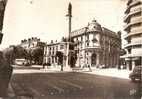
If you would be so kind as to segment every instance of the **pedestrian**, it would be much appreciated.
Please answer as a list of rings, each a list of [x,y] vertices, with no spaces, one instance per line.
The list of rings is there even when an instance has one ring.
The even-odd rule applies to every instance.
[[[92,72],[91,65],[88,64],[89,71]]]
[[[61,71],[63,71],[63,64],[61,64]]]

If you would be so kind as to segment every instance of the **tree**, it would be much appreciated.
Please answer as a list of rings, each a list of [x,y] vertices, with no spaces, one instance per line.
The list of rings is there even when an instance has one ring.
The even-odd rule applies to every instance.
[[[32,64],[32,59],[33,61],[32,54],[32,49],[27,49],[29,50],[25,50],[27,51],[27,55],[26,55],[25,59],[29,60],[30,64]]]
[[[77,53],[73,52],[70,52],[69,55],[70,63],[71,67],[74,67],[77,59]]]
[[[39,48],[33,49],[31,55],[32,53],[32,58],[36,65],[37,64],[42,64],[43,60],[43,55],[44,51],[43,48],[37,47]]]
[[[63,53],[59,51],[56,52],[56,57],[58,57],[59,61],[58,59],[58,64],[61,65],[61,71],[63,71]]]
[[[3,52],[5,58],[9,64],[13,64],[13,62],[15,58],[14,56],[13,47],[12,47],[5,49]]]
[[[26,50],[25,48],[24,50],[24,48],[20,46],[16,46],[15,48],[14,46],[14,52],[15,58],[25,58],[26,59],[27,54],[28,54]]]
[[[5,57],[10,64],[13,64],[14,60],[18,58],[22,58],[26,59],[27,54],[28,54],[26,50],[27,49],[22,48],[24,47],[18,46],[12,46],[10,47],[6,49],[5,48],[4,55]]]

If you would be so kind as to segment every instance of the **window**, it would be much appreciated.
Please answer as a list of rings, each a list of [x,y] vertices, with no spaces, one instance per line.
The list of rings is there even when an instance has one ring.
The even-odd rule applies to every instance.
[[[137,49],[138,48],[142,48],[142,45],[137,45],[133,46],[134,50],[136,48]]]
[[[128,49],[128,54],[131,54],[131,49]]]
[[[81,43],[81,48],[83,48],[83,43]]]
[[[87,38],[89,41],[89,35],[88,33]]]
[[[64,47],[64,45],[60,45],[60,49],[63,49]]]
[[[49,55],[51,55],[51,50],[49,50]]]
[[[53,46],[52,54],[54,55],[54,48]]]
[[[81,35],[81,41],[83,41],[83,37]]]
[[[52,57],[52,63],[54,63],[54,57]]]
[[[87,46],[89,46],[89,42],[87,42]]]
[[[88,57],[87,59],[87,65],[88,63]]]
[[[56,52],[58,50],[58,46],[56,46]]]

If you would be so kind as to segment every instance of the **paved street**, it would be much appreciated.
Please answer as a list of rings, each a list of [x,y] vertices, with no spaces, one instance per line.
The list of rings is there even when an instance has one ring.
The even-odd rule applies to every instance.
[[[95,75],[83,73],[71,72],[63,72],[61,73],[36,73],[18,74],[14,74],[11,81],[11,84],[16,95],[27,96],[33,96],[34,98],[35,99],[139,99],[139,95],[138,91],[139,83],[132,83],[130,80],[126,79],[114,78],[112,77]],[[23,98],[26,99],[28,98]]]

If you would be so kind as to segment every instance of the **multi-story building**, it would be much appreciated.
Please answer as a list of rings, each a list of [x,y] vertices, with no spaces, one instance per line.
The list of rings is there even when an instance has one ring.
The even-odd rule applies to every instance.
[[[46,43],[41,42],[40,39],[39,39],[36,37],[31,37],[33,38],[28,38],[30,39],[26,40],[27,39],[21,40],[21,42],[20,46],[28,50],[29,49],[34,49],[38,47],[44,47],[44,44]]]
[[[71,59],[71,56],[70,59],[70,64],[75,63],[75,64],[71,66],[81,66],[87,64],[91,65],[92,66],[101,66],[103,65],[107,67],[115,67],[119,65],[119,60],[121,45],[121,34],[120,32],[116,33],[106,28],[102,27],[101,26],[96,20],[93,20],[88,26],[71,32],[70,34],[70,38],[72,42],[70,42],[70,49],[69,53],[74,53],[74,54]],[[58,59],[56,57],[56,53],[58,52],[62,52],[63,54],[63,60],[65,60],[63,63],[65,63],[66,60],[67,44],[69,42],[57,42],[53,43],[53,42],[51,43],[46,45],[45,49],[44,50],[44,62],[50,62],[50,64],[54,64],[58,63]]]
[[[123,58],[125,58],[127,67],[130,70],[132,70],[134,67],[135,66],[141,65],[142,63],[142,57],[141,59],[142,55],[142,1],[140,0],[128,0],[127,5],[126,11],[125,12],[126,16],[124,17],[124,21],[126,24],[124,28],[124,29],[127,33],[127,35],[125,35],[125,39],[127,40],[127,44],[124,46],[127,52],[127,55],[124,55]]]
[[[40,39],[36,37],[31,37],[33,38],[28,38],[30,39],[26,40],[27,39],[21,40],[21,44],[18,45],[22,47],[25,49],[26,49],[26,52],[27,50],[29,57],[28,55],[28,59],[31,65],[31,63],[34,64],[40,64],[40,66],[43,62],[43,55],[45,43],[41,41],[40,40]]]
[[[53,40],[51,40],[51,43],[47,44],[44,48],[44,55],[43,62],[46,63],[50,63],[51,65],[55,65],[59,64],[59,59],[56,54],[58,53],[56,52],[61,52],[63,56],[63,62],[62,60],[64,67],[66,65],[67,51],[67,47],[68,43],[70,44],[70,52],[73,52],[73,48],[71,48],[72,45],[73,47],[73,43],[72,42],[67,42],[65,39],[61,39],[63,40],[60,42],[55,41],[57,42],[53,42]]]

